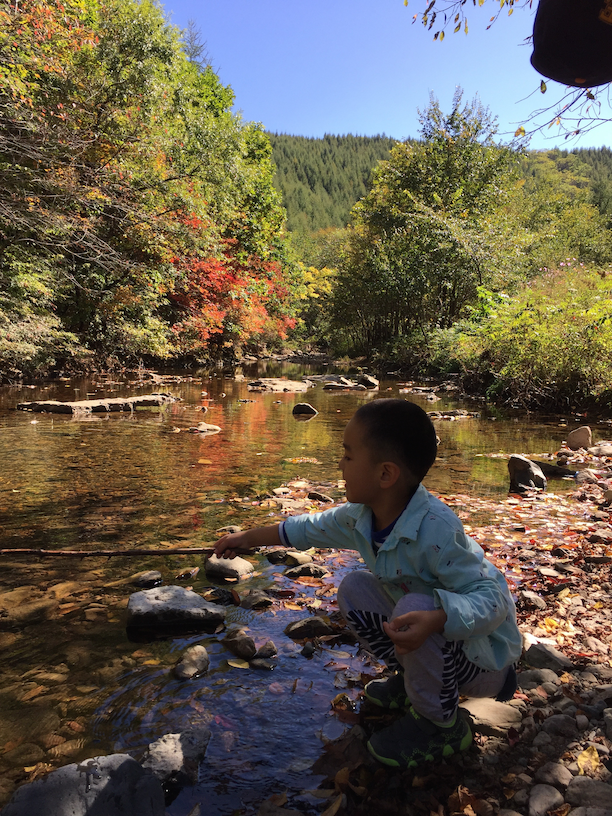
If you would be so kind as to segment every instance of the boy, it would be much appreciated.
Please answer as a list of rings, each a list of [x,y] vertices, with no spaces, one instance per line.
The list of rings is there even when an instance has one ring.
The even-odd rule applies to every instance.
[[[369,569],[350,572],[338,587],[339,606],[350,627],[365,647],[399,671],[387,679],[370,681],[364,690],[367,698],[383,708],[407,708],[407,713],[392,725],[373,734],[367,747],[376,759],[393,767],[415,767],[419,762],[452,755],[468,748],[473,737],[465,720],[458,716],[459,692],[472,696],[508,699],[516,689],[514,665],[521,653],[521,637],[517,627],[514,605],[503,575],[485,558],[479,545],[466,535],[458,517],[420,484],[436,458],[437,440],[432,421],[419,406],[401,399],[378,399],[361,406],[344,429],[344,455],[339,464],[346,483],[347,503],[317,514],[289,517],[281,524],[225,536],[216,543],[215,554],[226,557],[261,546],[284,544],[294,548],[325,547],[357,549]]]

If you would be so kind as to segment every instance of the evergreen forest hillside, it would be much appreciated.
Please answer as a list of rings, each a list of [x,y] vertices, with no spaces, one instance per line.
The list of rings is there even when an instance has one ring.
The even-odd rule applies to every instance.
[[[322,138],[311,138],[281,134],[269,134],[273,152],[273,161],[276,166],[275,185],[282,193],[284,205],[287,211],[287,227],[293,231],[314,231],[331,227],[342,227],[347,224],[352,207],[369,189],[373,169],[380,160],[388,158],[391,149],[396,141],[383,135],[370,137],[347,135],[326,135]]]
[[[373,172],[379,161],[388,159],[396,140],[385,136],[326,135],[322,138],[310,138],[285,134],[269,134],[273,152],[272,156],[276,169],[274,184],[281,193],[289,230],[297,232],[314,232],[332,227],[341,228],[348,224],[352,208],[370,189]],[[588,188],[591,201],[604,214],[612,215],[612,149],[605,147],[572,150],[528,151],[522,164],[522,173],[526,179],[539,177],[543,158],[561,172],[571,170],[580,177],[582,186]]]

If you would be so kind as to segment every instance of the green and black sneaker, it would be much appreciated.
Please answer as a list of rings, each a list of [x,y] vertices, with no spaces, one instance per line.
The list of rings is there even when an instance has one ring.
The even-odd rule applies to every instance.
[[[394,709],[407,708],[410,704],[405,690],[403,673],[399,672],[391,676],[383,679],[372,680],[365,686],[364,691],[365,696],[369,701],[382,708],[389,709]]]
[[[367,745],[369,752],[379,761],[388,766],[404,768],[414,768],[424,762],[444,758],[468,749],[472,741],[472,734],[466,721],[458,715],[453,725],[445,727],[440,726],[420,716],[411,706],[407,714],[390,726],[373,734]]]

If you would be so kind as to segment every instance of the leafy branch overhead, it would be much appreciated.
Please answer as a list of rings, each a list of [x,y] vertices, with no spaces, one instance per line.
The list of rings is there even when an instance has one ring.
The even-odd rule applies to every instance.
[[[452,29],[454,34],[462,31],[467,35],[469,31],[466,7],[471,8],[467,4],[467,0],[431,0],[422,9],[413,15],[413,23],[419,20],[427,30],[434,32],[433,39],[443,41],[447,30]],[[495,13],[490,17],[487,27],[489,29],[503,12],[511,16],[516,8],[533,8],[533,0],[472,0],[472,6],[481,7],[485,5],[496,7]],[[409,7],[409,0],[404,0],[404,6]]]
[[[532,135],[536,133],[549,134],[553,138],[560,136],[569,141],[611,120],[608,74],[610,70],[607,26],[603,26],[602,42],[598,44],[593,39],[593,46],[586,58],[589,63],[598,62],[594,53],[597,48],[601,55],[598,60],[605,66],[604,74],[605,78],[580,87],[581,80],[552,81],[557,95],[551,103],[535,109],[516,131],[516,136]],[[465,0],[429,0],[413,17],[413,23],[419,20],[426,29],[433,32],[433,39],[442,42],[448,31],[468,33],[468,9],[478,10],[482,7],[495,10],[487,23],[487,30],[503,15],[511,16],[516,9],[523,10],[528,13],[535,13],[538,6],[533,0],[472,0],[471,5]],[[571,74],[571,65],[580,63],[591,39],[591,29],[595,21],[589,21],[588,16],[593,14],[592,9],[578,6],[565,12],[566,17],[561,17],[543,28],[548,38],[564,27],[568,29],[566,39],[575,40],[571,56],[552,39],[546,43],[546,48],[555,48],[554,63],[563,66],[567,63],[567,70]],[[551,91],[547,81],[542,78],[535,87],[543,94]],[[579,33],[572,28],[573,15],[584,27]],[[556,75],[542,70],[547,79]],[[546,13],[553,15],[554,7],[550,4],[551,10]],[[533,37],[528,37],[526,43],[533,43]],[[404,0],[404,5],[409,7],[409,0]],[[534,65],[539,72],[540,67],[536,61]]]

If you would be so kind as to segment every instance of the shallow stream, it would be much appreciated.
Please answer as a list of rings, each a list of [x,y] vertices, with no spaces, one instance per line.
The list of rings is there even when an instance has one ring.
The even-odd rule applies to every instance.
[[[126,578],[141,570],[157,569],[170,585],[181,570],[202,565],[202,558],[172,554],[172,546],[203,546],[215,540],[217,529],[227,524],[249,525],[279,520],[278,509],[261,499],[275,488],[297,480],[312,482],[336,500],[342,496],[337,467],[344,425],[362,401],[377,396],[370,392],[326,393],[320,383],[305,394],[248,392],[247,383],[252,376],[286,376],[292,379],[328,370],[272,362],[239,372],[245,379],[199,372],[175,372],[192,379],[158,387],[133,375],[120,381],[76,380],[0,389],[0,548],[99,550],[153,547],[166,551],[161,556],[65,559],[0,556],[0,607],[17,612],[25,599],[28,611],[19,621],[0,619],[0,806],[9,799],[15,785],[48,768],[106,753],[127,752],[139,759],[150,742],[191,725],[206,724],[213,733],[197,784],[183,790],[168,808],[168,816],[187,816],[200,810],[210,816],[256,811],[262,800],[279,791],[316,789],[320,779],[309,770],[327,740],[339,736],[347,726],[331,710],[330,701],[350,684],[351,674],[369,670],[352,645],[325,642],[309,661],[283,632],[285,625],[310,613],[282,605],[261,613],[228,606],[227,623],[244,623],[258,644],[272,638],[280,653],[274,672],[232,667],[221,640],[212,634],[136,645],[126,638],[124,616],[132,588]],[[504,497],[508,489],[507,462],[490,454],[522,453],[535,456],[557,451],[568,430],[560,417],[506,416],[482,409],[481,417],[437,423],[441,453],[425,484],[438,495]],[[141,395],[166,390],[183,400],[159,410],[77,417],[16,411],[17,403],[45,399],[66,400]],[[187,646],[204,643],[212,660],[209,672],[197,680],[181,683],[170,671]],[[249,587],[296,587],[261,555]],[[431,405],[421,397],[410,397],[428,410],[481,409],[444,398]],[[308,400],[320,413],[309,422],[298,422],[292,415],[293,404]],[[210,437],[187,432],[201,420],[220,426],[223,431]],[[383,381],[378,395],[399,396],[399,382]],[[340,554],[336,559],[336,581],[355,561]],[[210,586],[202,569],[190,585],[200,593]],[[301,585],[299,593],[315,599],[313,589]],[[324,600],[321,613],[335,608]],[[580,421],[568,416],[571,428]]]

